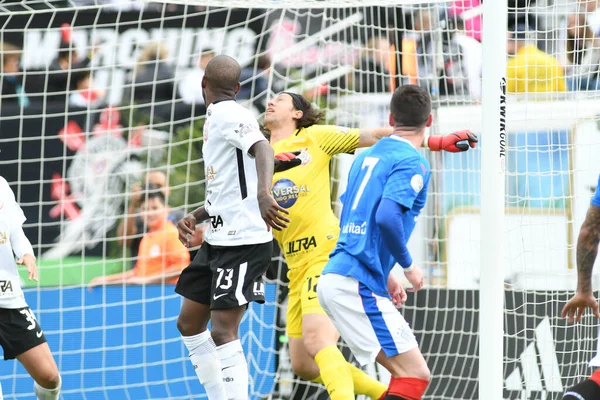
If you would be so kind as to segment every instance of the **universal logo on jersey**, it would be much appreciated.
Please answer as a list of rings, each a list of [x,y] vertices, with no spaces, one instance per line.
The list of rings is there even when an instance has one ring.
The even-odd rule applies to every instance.
[[[288,179],[280,179],[273,185],[272,192],[275,199],[280,206],[284,208],[289,208],[293,206],[296,202],[299,197],[307,196],[310,191],[308,185],[302,185],[298,186],[292,181]]]

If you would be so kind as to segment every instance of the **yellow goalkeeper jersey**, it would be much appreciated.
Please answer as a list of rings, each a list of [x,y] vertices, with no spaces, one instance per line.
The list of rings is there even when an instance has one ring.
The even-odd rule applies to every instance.
[[[353,153],[359,144],[359,130],[327,125],[316,125],[306,128],[301,128],[288,138],[277,142],[273,146],[275,153],[301,151],[302,165],[274,174],[272,192],[279,205],[289,210],[291,222],[285,230],[273,231],[290,269],[305,265],[315,257],[328,256],[335,246],[339,231],[339,223],[331,207],[330,164],[332,156],[339,153]]]

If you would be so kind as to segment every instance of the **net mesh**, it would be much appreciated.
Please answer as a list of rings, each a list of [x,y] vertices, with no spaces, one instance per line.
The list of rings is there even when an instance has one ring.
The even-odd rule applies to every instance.
[[[390,91],[402,84],[415,83],[428,88],[434,101],[434,135],[467,128],[481,135],[481,62],[482,58],[480,1],[425,2],[265,1],[252,6],[245,2],[91,2],[59,1],[5,2],[0,6],[2,53],[2,95],[0,107],[0,174],[9,181],[27,217],[25,231],[35,248],[40,267],[40,283],[24,282],[28,303],[39,319],[62,374],[64,399],[171,399],[204,397],[175,325],[181,301],[171,285],[86,287],[94,277],[130,269],[136,261],[135,247],[146,230],[133,194],[135,186],[156,171],[166,174],[173,220],[203,203],[205,177],[201,154],[205,107],[199,90],[203,67],[213,54],[225,53],[235,57],[245,67],[239,100],[261,119],[268,98],[285,89],[301,93],[326,111],[329,124],[365,128],[387,126]],[[597,91],[600,18],[595,1],[581,2],[509,2],[509,64],[507,69],[506,230],[498,240],[506,247],[505,307],[504,399],[560,398],[564,389],[591,372],[586,363],[595,352],[596,323],[590,318],[570,327],[557,315],[575,286],[575,242],[600,170],[594,158],[600,151]],[[480,153],[478,148],[463,154],[426,153],[433,169],[428,203],[409,244],[415,262],[423,269],[428,287],[410,298],[402,311],[416,333],[433,375],[427,399],[477,399],[478,296],[479,246]],[[249,364],[252,398],[313,399],[328,397],[321,386],[300,381],[291,370],[285,326],[287,284],[285,259],[275,253],[266,288],[267,305],[250,307],[242,323],[241,338]],[[0,363],[0,382],[5,398],[34,398],[31,380],[19,363],[13,361]],[[336,156],[332,166],[333,208],[338,211],[352,155]],[[368,365],[364,369],[385,382],[389,376],[380,366]],[[120,226],[131,217],[136,234]],[[345,356],[353,358],[342,342]]]

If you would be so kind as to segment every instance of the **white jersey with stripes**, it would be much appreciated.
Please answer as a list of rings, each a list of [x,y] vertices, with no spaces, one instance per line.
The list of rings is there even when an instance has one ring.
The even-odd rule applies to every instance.
[[[206,185],[206,197],[205,208],[211,219],[204,238],[210,245],[225,246],[235,246],[265,243],[272,240],[272,235],[260,214],[257,196],[257,172],[254,157],[249,154],[250,148],[257,142],[266,140],[251,112],[233,100],[226,100],[210,104],[207,110],[207,116],[203,133],[203,151]]]

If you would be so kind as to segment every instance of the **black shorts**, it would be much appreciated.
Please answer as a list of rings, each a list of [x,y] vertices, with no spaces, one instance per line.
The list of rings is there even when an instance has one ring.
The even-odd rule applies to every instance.
[[[175,291],[184,297],[197,303],[209,305],[211,309],[223,309],[241,306],[253,301],[260,303],[265,303],[263,276],[270,266],[272,251],[272,242],[261,244],[238,246],[214,246],[204,242],[189,266],[183,270],[179,278]]]
[[[27,351],[47,341],[35,316],[29,307],[16,309],[4,309],[0,308],[0,345],[2,346],[5,360],[13,359]]]

